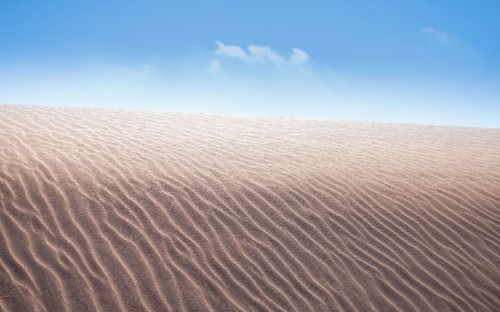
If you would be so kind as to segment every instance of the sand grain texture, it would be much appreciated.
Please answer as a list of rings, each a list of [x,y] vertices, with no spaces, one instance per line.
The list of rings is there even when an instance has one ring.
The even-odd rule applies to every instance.
[[[486,129],[270,118],[221,117],[196,114],[141,112],[87,109],[28,107],[4,105],[0,107],[0,305],[1,311],[385,311],[500,311],[500,129]]]

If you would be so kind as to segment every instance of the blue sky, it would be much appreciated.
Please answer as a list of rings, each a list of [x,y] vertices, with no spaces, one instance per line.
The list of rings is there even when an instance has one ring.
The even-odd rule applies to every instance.
[[[215,113],[220,114],[288,116],[309,118],[500,127],[500,1],[400,1],[339,1],[219,1],[34,1],[0,1],[0,103],[121,108]]]

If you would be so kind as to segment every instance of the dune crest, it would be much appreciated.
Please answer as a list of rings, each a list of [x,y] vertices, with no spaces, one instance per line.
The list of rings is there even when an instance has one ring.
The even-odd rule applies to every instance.
[[[500,300],[500,129],[489,129],[248,117],[227,117],[193,114],[66,108],[31,107],[0,105],[0,311],[425,311],[499,311]]]

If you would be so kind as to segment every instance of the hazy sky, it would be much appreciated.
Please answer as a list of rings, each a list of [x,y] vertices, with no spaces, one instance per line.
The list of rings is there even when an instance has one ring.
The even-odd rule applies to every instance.
[[[328,119],[361,120],[500,127],[500,1],[431,0],[407,1],[396,0],[384,1],[335,0],[313,1],[219,1],[106,1],[36,1],[0,1],[0,103],[125,108],[249,115],[270,115]]]

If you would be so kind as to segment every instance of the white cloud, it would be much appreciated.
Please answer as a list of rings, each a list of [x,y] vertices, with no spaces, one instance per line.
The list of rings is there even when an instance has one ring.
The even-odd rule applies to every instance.
[[[229,57],[238,58],[244,60],[246,60],[248,57],[244,50],[240,47],[239,46],[225,45],[222,42],[218,41],[216,42],[218,47],[218,48],[216,52],[217,55],[221,55]]]
[[[309,56],[306,52],[302,50],[297,48],[293,48],[292,51],[293,53],[291,57],[290,58],[291,62],[296,63],[296,64],[299,63],[307,62],[309,58]]]
[[[212,59],[209,64],[209,72],[213,74],[216,74],[220,72],[221,70],[221,66],[219,60],[215,59]]]
[[[258,46],[250,45],[248,48],[252,60],[258,62],[265,62],[269,61],[277,65],[278,65],[284,62],[284,58],[269,47],[262,46]]]
[[[421,32],[430,38],[437,41],[444,43],[449,42],[451,39],[451,37],[447,34],[443,32],[437,30],[431,27],[425,27]]]
[[[248,52],[239,46],[231,45],[226,45],[219,41],[216,41],[217,47],[215,54],[219,57],[236,58],[248,63],[270,63],[279,66],[289,63],[294,65],[307,62],[309,59],[309,55],[304,50],[296,48],[292,48],[292,55],[288,60],[268,46],[262,46],[252,45],[248,46]],[[214,69],[219,70],[221,65],[218,59],[211,60],[210,70],[212,73]]]

